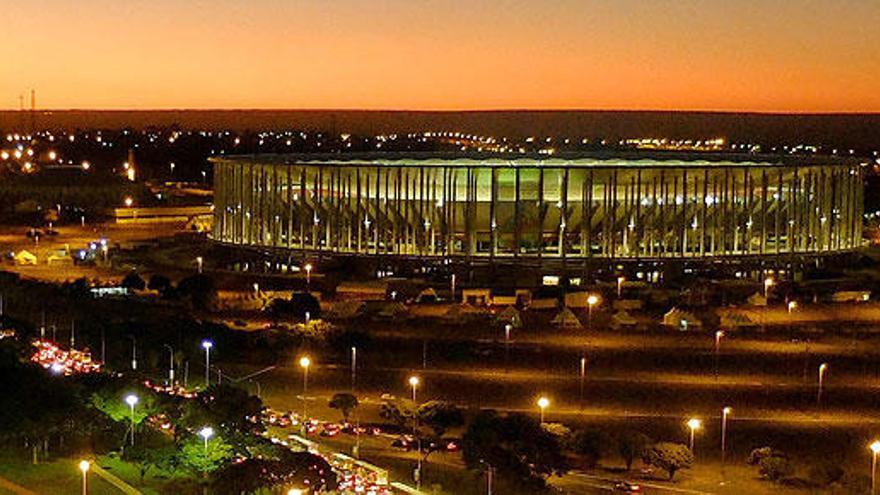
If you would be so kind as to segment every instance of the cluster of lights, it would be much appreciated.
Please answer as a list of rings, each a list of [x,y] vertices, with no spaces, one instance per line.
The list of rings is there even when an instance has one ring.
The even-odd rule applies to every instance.
[[[38,340],[33,343],[35,351],[30,360],[51,371],[56,374],[67,376],[77,374],[84,374],[97,373],[101,371],[102,364],[92,359],[91,353],[79,351],[75,349],[67,350],[62,349],[52,342],[44,340]]]

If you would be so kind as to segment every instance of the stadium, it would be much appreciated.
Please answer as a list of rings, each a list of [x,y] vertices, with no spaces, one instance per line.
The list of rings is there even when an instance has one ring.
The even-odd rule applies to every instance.
[[[213,239],[221,243],[288,257],[356,257],[481,265],[510,264],[545,267],[584,267],[597,264],[677,260],[686,262],[807,260],[861,247],[863,199],[861,162],[845,157],[630,151],[528,156],[419,154],[326,154],[229,156],[213,159],[215,195]]]

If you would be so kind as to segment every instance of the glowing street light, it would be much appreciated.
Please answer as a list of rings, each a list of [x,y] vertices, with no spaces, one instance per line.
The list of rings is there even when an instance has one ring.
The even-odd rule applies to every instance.
[[[792,300],[788,302],[787,306],[788,314],[791,314],[798,306],[797,301]]]
[[[128,394],[124,399],[125,403],[129,405],[130,409],[131,431],[131,435],[130,442],[132,446],[134,445],[135,427],[135,417],[134,412],[136,404],[139,402],[139,398],[133,394]]]
[[[621,298],[622,290],[622,286],[625,281],[625,277],[623,276],[618,276],[617,279],[617,295],[618,299]]]
[[[774,281],[773,277],[767,277],[764,281],[764,297],[767,301],[770,288],[774,285],[775,281]]]
[[[821,402],[824,383],[824,378],[827,371],[828,367],[827,363],[821,363],[818,368],[818,378],[817,401],[817,405],[821,406]]]
[[[304,495],[304,493],[301,489],[295,488],[290,488],[292,489],[288,490],[287,495]]]
[[[203,257],[201,256],[197,256],[196,258],[197,268],[197,273],[202,275],[203,271]]]
[[[693,453],[694,447],[694,443],[695,431],[701,428],[702,424],[701,420],[697,418],[692,418],[687,421],[686,425],[689,429],[690,434],[689,439],[689,448]]]
[[[599,298],[596,294],[591,294],[587,297],[588,311],[588,326],[590,330],[591,328],[592,315],[593,307],[599,302]]]
[[[728,419],[732,412],[732,407],[727,406],[722,409],[722,420],[721,443],[721,457],[722,467],[725,462],[726,452],[727,423]]]
[[[209,439],[214,435],[214,431],[212,427],[208,426],[205,426],[199,430],[198,434],[203,438],[204,442],[204,450],[207,451],[208,443]]]
[[[507,371],[509,359],[509,351],[510,337],[510,333],[512,329],[512,324],[509,323],[505,325],[505,372]]]
[[[205,351],[205,388],[207,389],[210,385],[210,352],[214,344],[211,340],[203,340],[201,344],[202,347]]]
[[[876,471],[877,457],[880,452],[880,441],[876,440],[868,446],[872,453],[871,481],[871,494],[874,495],[875,493],[875,486]]]
[[[306,397],[308,382],[308,371],[311,364],[311,360],[308,356],[304,356],[299,359],[299,364],[303,371],[303,390],[302,394],[303,402],[303,426],[307,418],[307,406]]]
[[[307,276],[307,290],[310,290],[310,282],[311,272],[313,268],[312,264],[307,262],[304,266]]]
[[[715,333],[714,346],[714,372],[716,381],[718,379],[719,371],[719,359],[720,347],[721,341],[725,335],[725,332],[721,330],[717,330]]]
[[[420,381],[419,377],[415,376],[410,376],[408,380],[409,385],[411,386],[412,394],[412,400],[415,404],[417,399],[416,395],[416,391]]]
[[[124,203],[126,207],[131,207],[133,204],[133,199],[129,196],[128,196],[124,198]]]
[[[87,495],[87,475],[90,468],[90,461],[86,460],[81,460],[78,465],[79,468],[82,474],[82,495]]]
[[[540,424],[544,424],[545,410],[550,404],[550,400],[543,396],[537,400],[537,404],[539,408],[540,412]]]

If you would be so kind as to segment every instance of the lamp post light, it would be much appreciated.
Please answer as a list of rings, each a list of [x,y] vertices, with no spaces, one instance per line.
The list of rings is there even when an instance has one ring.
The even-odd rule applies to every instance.
[[[721,340],[725,336],[725,332],[721,330],[717,330],[715,333],[714,346],[714,372],[716,381],[718,380],[719,370],[719,357]]]
[[[81,460],[78,465],[79,468],[82,474],[82,495],[87,495],[87,475],[90,468],[90,461],[86,460]]]
[[[136,337],[131,335],[127,336],[132,340],[132,350],[131,369],[136,372],[137,368],[137,344]]]
[[[303,424],[304,426],[307,419],[307,407],[306,396],[308,384],[308,371],[311,364],[311,359],[307,356],[300,357],[299,364],[303,371],[303,390],[302,394],[303,402]]]
[[[351,348],[351,389],[354,394],[356,387],[356,380],[357,358],[357,349],[354,345]]]
[[[821,406],[822,392],[823,394],[824,378],[826,373],[828,369],[827,363],[821,363],[818,368],[818,378],[817,401],[817,405]]]
[[[411,387],[412,395],[412,400],[415,404],[417,400],[416,394],[416,391],[420,381],[419,377],[415,376],[411,376],[410,378],[409,376],[408,382]]]
[[[133,394],[128,394],[124,399],[125,403],[129,405],[130,409],[131,432],[130,443],[133,447],[134,444],[135,428],[135,417],[134,412],[136,404],[139,402],[139,398]]]
[[[587,297],[588,311],[588,329],[591,330],[592,324],[592,315],[593,307],[599,302],[599,298],[595,294],[591,294]]]
[[[701,420],[697,418],[692,418],[687,421],[686,425],[689,429],[689,448],[693,453],[694,447],[695,431],[701,428],[702,424]]]
[[[545,410],[550,404],[549,399],[543,396],[537,400],[537,404],[539,408],[540,412],[540,423],[543,424],[545,416]]]
[[[310,284],[311,272],[314,266],[310,263],[306,263],[304,266],[307,276],[307,290],[310,290]]]
[[[724,465],[726,456],[727,425],[728,419],[732,412],[732,407],[727,406],[722,409],[722,418],[721,441],[721,460],[722,466]]]
[[[169,367],[169,386],[174,386],[175,373],[174,366],[174,350],[172,346],[168,344],[164,344],[164,348],[168,349],[170,354]]]
[[[880,441],[876,440],[868,446],[872,453],[871,480],[871,495],[875,495],[875,484],[876,472],[877,458],[880,453]]]
[[[198,256],[197,258],[196,256],[197,269],[197,273],[202,275],[203,271],[203,261],[204,261],[202,256]]]
[[[773,277],[766,277],[763,283],[764,287],[764,296],[765,300],[767,300],[769,295],[769,291],[771,287],[775,284]]]
[[[208,426],[205,426],[199,430],[198,434],[203,438],[204,442],[204,449],[207,453],[208,443],[209,439],[214,435],[214,431],[212,427]]]
[[[205,351],[205,388],[207,389],[210,385],[210,352],[214,344],[211,340],[202,340],[201,346]]]
[[[618,276],[617,279],[617,296],[619,300],[621,298],[622,290],[622,286],[625,281],[625,277],[623,276]]]
[[[584,355],[580,358],[579,381],[579,409],[583,410],[584,390],[586,365],[587,358]]]
[[[788,302],[787,306],[788,314],[792,314],[794,310],[798,307],[797,301],[792,300]]]
[[[513,324],[509,323],[505,325],[505,372],[508,368],[509,356],[510,333],[512,329],[512,325]]]

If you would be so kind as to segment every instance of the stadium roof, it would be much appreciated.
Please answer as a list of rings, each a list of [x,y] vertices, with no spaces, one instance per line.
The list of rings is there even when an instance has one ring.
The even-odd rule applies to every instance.
[[[711,152],[645,151],[627,151],[562,152],[552,155],[528,154],[467,153],[409,152],[323,153],[231,155],[211,158],[211,162],[225,162],[229,161],[265,164],[292,164],[352,166],[416,166],[439,167],[458,166],[462,167],[473,166],[506,168],[511,167],[630,167],[635,168],[658,167],[733,167],[754,166],[758,167],[777,166],[787,167],[802,166],[853,166],[868,162],[864,158],[822,155],[758,154]]]

